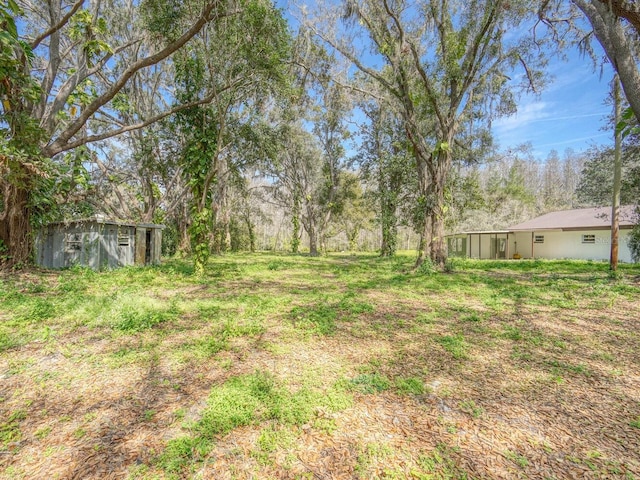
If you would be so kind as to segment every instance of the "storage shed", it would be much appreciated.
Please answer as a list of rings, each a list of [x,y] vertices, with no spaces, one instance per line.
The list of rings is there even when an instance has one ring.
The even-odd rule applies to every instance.
[[[37,232],[35,242],[37,264],[46,268],[63,268],[78,265],[86,266],[96,270],[132,265],[160,264],[163,225],[142,223],[130,223],[108,220],[100,216],[65,222],[52,223],[42,228]]]

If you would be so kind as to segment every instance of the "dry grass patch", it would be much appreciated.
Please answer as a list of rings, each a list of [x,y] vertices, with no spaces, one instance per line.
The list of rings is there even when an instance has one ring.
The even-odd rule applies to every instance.
[[[270,255],[240,255],[214,259],[205,277],[192,277],[189,264],[174,260],[161,267],[97,273],[79,269],[55,273],[36,271],[0,281],[0,478],[137,479],[206,478],[405,478],[409,479],[486,478],[640,478],[640,291],[637,266],[624,266],[619,278],[610,277],[600,264],[581,262],[457,262],[453,274],[410,273],[411,257],[386,260],[371,256],[332,256],[320,259]]]

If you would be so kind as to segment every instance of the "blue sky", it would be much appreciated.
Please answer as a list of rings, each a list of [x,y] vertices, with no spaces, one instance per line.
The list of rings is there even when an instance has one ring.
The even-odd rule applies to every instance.
[[[601,72],[600,68],[595,69],[591,60],[580,56],[577,51],[569,51],[569,61],[555,59],[550,63],[548,72],[554,78],[539,95],[523,95],[518,102],[518,113],[510,117],[501,118],[493,122],[492,129],[495,140],[503,149],[530,142],[533,148],[533,155],[543,161],[552,149],[562,154],[569,147],[577,152],[585,150],[593,144],[613,144],[613,132],[602,130],[607,124],[606,117],[612,112],[612,106],[604,104],[609,94],[610,84],[613,74],[610,65],[605,65]]]
[[[613,144],[613,132],[603,130],[607,125],[607,116],[611,114],[613,108],[605,103],[608,98],[613,71],[609,64],[595,67],[591,59],[583,56],[574,48],[565,52],[567,60],[554,58],[550,61],[547,72],[551,78],[544,90],[538,94],[523,94],[517,101],[518,113],[512,116],[497,119],[492,122],[492,131],[496,145],[503,150],[530,143],[535,158],[544,161],[553,149],[562,156],[568,148],[580,153],[593,145]],[[295,27],[297,21],[292,12],[297,10],[292,0],[277,0],[276,4],[284,10],[286,19]],[[594,39],[593,47],[596,54],[603,55],[600,47]],[[307,0],[308,4],[314,0]]]

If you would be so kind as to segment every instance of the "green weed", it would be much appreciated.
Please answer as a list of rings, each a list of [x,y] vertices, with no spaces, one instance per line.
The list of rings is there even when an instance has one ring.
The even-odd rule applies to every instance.
[[[448,352],[456,359],[468,359],[468,345],[464,339],[463,335],[459,334],[454,336],[449,335],[436,338],[436,341]]]
[[[212,445],[211,440],[200,437],[189,437],[185,436],[169,441],[163,452],[156,460],[156,464],[161,468],[170,473],[178,473],[184,470],[187,465],[194,464],[204,457],[209,452]]]
[[[258,449],[252,452],[251,455],[258,460],[259,463],[263,465],[267,465],[271,463],[269,459],[270,454],[280,449],[284,450],[288,450],[292,448],[294,444],[296,436],[287,428],[277,428],[274,424],[262,429],[257,440]]]
[[[156,306],[142,304],[136,305],[130,304],[124,307],[120,312],[113,326],[114,329],[125,333],[137,333],[154,327],[169,320],[176,318],[178,313],[175,307],[164,308]]]
[[[40,322],[56,316],[56,308],[52,301],[45,298],[40,298],[36,297],[31,302],[27,303],[23,309],[18,314],[17,319],[23,321],[33,323]]]
[[[37,430],[34,435],[34,436],[40,440],[41,440],[45,438],[50,434],[52,430],[52,426],[47,426]]]
[[[576,374],[580,374],[588,377],[592,376],[592,373],[587,366],[583,364],[573,365],[563,362],[555,360],[546,362],[552,367],[552,373],[557,373],[561,371],[571,372]]]
[[[402,377],[395,380],[395,386],[398,392],[399,393],[405,395],[420,395],[424,393],[425,389],[424,383],[418,378],[414,377],[402,378]]]
[[[483,408],[475,404],[474,400],[466,400],[461,402],[460,402],[459,406],[462,411],[469,414],[474,418],[480,418],[484,412]]]
[[[346,408],[350,403],[343,390],[337,386],[325,392],[303,387],[292,393],[269,373],[257,371],[255,374],[233,377],[223,384],[212,389],[200,420],[189,427],[194,437],[183,437],[171,441],[158,460],[158,464],[168,472],[178,472],[204,455],[215,437],[227,434],[237,427],[254,424],[264,421],[273,421],[283,425],[301,425],[307,423],[313,418],[318,407],[324,407],[334,412],[338,408]],[[268,445],[269,437],[262,440]]]
[[[421,454],[418,459],[418,467],[411,472],[412,476],[420,480],[467,480],[467,474],[459,468],[456,459],[456,455],[455,448],[453,448],[441,443],[435,449],[428,453]]]
[[[349,381],[350,385],[353,390],[366,394],[370,394],[379,393],[389,389],[391,385],[390,381],[385,377],[377,373],[373,373],[371,374],[362,374]]]
[[[0,424],[0,447],[4,449],[10,443],[19,441],[21,437],[20,422],[27,418],[26,412],[23,410],[18,410],[13,412],[12,412],[4,422]]]
[[[16,347],[19,343],[13,336],[5,332],[0,331],[0,353],[6,350]]]
[[[509,450],[507,450],[504,454],[506,458],[512,461],[521,468],[526,468],[529,464],[529,463],[528,459],[524,456],[513,451]]]
[[[333,307],[323,303],[307,307],[295,307],[291,310],[290,315],[295,325],[299,328],[312,331],[322,335],[329,335],[335,332],[336,326],[337,310]]]

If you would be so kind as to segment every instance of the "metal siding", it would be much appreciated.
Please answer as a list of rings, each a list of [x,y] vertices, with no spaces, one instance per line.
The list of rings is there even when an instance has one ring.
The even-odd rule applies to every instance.
[[[119,265],[117,254],[118,250],[118,227],[111,225],[103,227],[101,242],[102,260],[102,265],[106,268],[117,268]]]
[[[101,235],[101,226],[95,223],[89,225],[85,234],[86,240],[85,256],[83,260],[83,264],[95,270],[100,269],[100,243],[99,239]]]
[[[151,241],[151,263],[156,264],[160,263],[162,230],[154,225],[150,226],[135,227],[130,225],[93,221],[84,221],[70,224],[52,224],[41,229],[38,233],[35,240],[35,259],[38,264],[46,268],[60,268],[69,267],[75,264],[84,265],[94,269],[115,268],[125,265],[144,264],[146,244],[146,232],[150,229]],[[72,249],[67,242],[72,234],[77,234],[79,249]],[[118,231],[128,239],[128,245],[119,245]],[[139,255],[142,262],[137,262]]]
[[[129,246],[119,246],[119,252],[120,264],[127,266],[134,265],[134,257],[136,241],[135,233],[136,229],[133,227],[124,227],[127,235],[129,239]]]
[[[55,268],[64,268],[64,233],[60,227],[56,227],[53,232],[52,239],[53,256],[52,267]]]
[[[160,264],[161,254],[162,230],[158,228],[154,228],[152,231],[152,255],[151,264]]]
[[[135,238],[135,265],[145,265],[146,243],[146,228],[141,228],[139,227],[134,230],[136,231]]]

